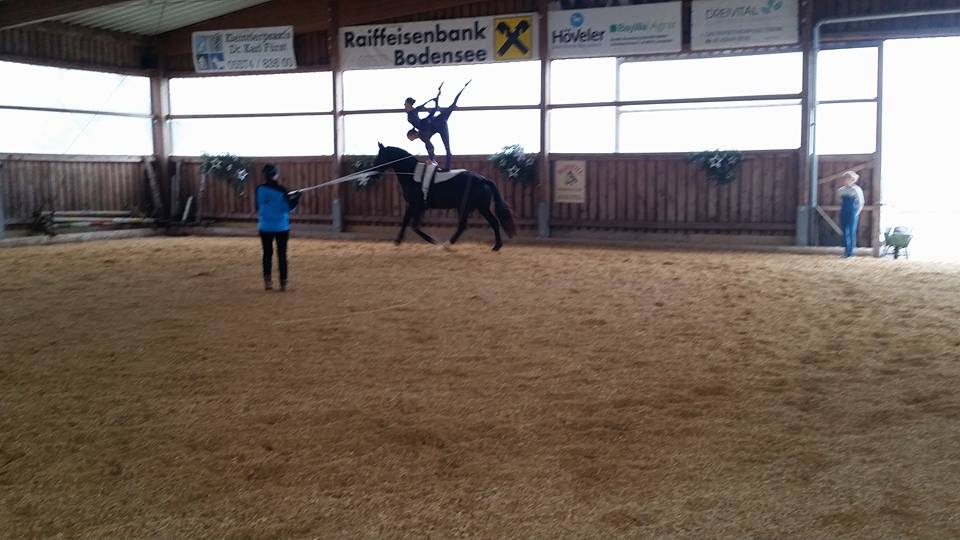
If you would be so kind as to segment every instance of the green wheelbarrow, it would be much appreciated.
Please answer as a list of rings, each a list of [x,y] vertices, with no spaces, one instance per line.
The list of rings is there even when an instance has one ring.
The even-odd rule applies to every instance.
[[[881,252],[881,256],[886,256],[892,252],[894,259],[899,259],[902,254],[905,258],[909,258],[908,248],[913,236],[911,227],[897,226],[898,227],[888,228],[884,233],[883,247]]]

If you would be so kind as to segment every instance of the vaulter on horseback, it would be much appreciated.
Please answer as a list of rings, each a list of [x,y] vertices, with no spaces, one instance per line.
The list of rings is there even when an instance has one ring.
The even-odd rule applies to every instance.
[[[456,96],[451,105],[442,109],[438,106],[443,84],[441,83],[436,97],[419,106],[414,106],[415,101],[412,97],[406,99],[404,106],[409,123],[414,127],[406,133],[410,141],[418,139],[423,141],[427,150],[430,160],[436,163],[436,158],[433,145],[430,140],[434,134],[439,134],[444,145],[446,153],[444,170],[450,170],[452,158],[449,140],[449,132],[447,122],[451,113],[456,109],[459,98],[471,81],[468,81]],[[420,119],[419,112],[427,110],[427,105],[431,103],[435,104],[426,117]]]

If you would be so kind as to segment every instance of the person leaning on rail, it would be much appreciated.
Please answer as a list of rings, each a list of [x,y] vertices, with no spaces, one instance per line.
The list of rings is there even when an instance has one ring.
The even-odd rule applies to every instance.
[[[297,206],[302,195],[299,191],[290,193],[287,189],[278,183],[279,172],[275,164],[266,164],[262,170],[265,182],[256,188],[256,207],[259,218],[258,228],[263,250],[263,276],[265,290],[272,290],[272,268],[273,244],[276,243],[280,278],[280,290],[285,292],[288,279],[287,246],[289,238],[289,215]]]

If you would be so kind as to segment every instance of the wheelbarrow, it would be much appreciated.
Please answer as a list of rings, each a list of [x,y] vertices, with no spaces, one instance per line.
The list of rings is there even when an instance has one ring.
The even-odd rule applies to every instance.
[[[892,252],[894,259],[899,259],[901,253],[905,258],[909,258],[908,248],[913,236],[911,227],[897,226],[895,227],[886,229],[884,233],[883,247],[881,252],[881,256],[886,256]]]

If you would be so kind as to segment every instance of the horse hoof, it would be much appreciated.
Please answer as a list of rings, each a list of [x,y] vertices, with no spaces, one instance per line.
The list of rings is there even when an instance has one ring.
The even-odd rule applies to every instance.
[[[452,245],[448,243],[445,242],[438,245],[444,250],[447,251],[452,251]]]
[[[492,251],[499,251],[501,249],[502,245],[495,245],[492,249]]]

